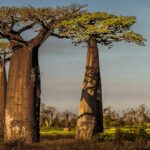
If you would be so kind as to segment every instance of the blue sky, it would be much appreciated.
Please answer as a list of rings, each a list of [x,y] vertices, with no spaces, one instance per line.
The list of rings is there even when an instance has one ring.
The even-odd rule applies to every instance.
[[[123,15],[129,15],[137,17],[137,24],[133,27],[134,31],[142,34],[147,40],[145,47],[140,47],[133,44],[124,43],[124,42],[114,44],[114,46],[110,51],[106,48],[99,45],[100,57],[100,61],[102,81],[103,95],[103,101],[104,107],[110,106],[114,109],[118,110],[122,110],[128,108],[137,106],[144,103],[150,107],[150,28],[149,30],[150,22],[150,1],[148,0],[4,0],[0,0],[0,6],[26,6],[31,5],[36,7],[61,6],[65,6],[74,3],[88,4],[88,11],[106,11],[114,14]],[[40,63],[42,79],[42,102],[52,105],[56,107],[62,111],[67,109],[76,112],[78,111],[79,102],[81,93],[81,89],[84,73],[85,62],[86,54],[86,48],[81,46],[74,47],[69,40],[61,40],[54,38],[50,38],[40,47]]]

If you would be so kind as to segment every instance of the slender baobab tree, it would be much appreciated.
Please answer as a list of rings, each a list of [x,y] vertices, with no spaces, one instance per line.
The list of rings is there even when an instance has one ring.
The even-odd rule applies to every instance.
[[[10,54],[10,50],[9,46],[10,46],[8,42],[0,42],[0,138],[3,137],[4,133],[4,124],[5,112],[6,96],[6,89],[7,85],[6,72],[5,65],[8,60],[9,62],[9,57],[8,55]]]
[[[63,21],[58,27],[60,32],[54,33],[53,32],[54,36],[61,38],[68,37],[72,38],[72,39],[75,44],[86,43],[88,49],[87,54],[85,74],[84,79],[81,97],[80,104],[79,114],[77,122],[76,138],[90,139],[94,135],[100,132],[103,132],[103,122],[102,99],[102,89],[101,84],[100,69],[98,52],[98,48],[97,44],[108,46],[110,48],[114,42],[122,41],[133,42],[139,45],[143,45],[144,40],[142,36],[134,32],[130,29],[132,25],[136,23],[136,18],[131,16],[118,16],[110,14],[103,12],[97,12],[95,13],[85,13],[79,16],[72,20]]]
[[[21,7],[0,7],[0,38],[4,38],[9,41],[13,52],[11,59],[8,81],[6,101],[5,126],[4,142],[11,142],[19,140],[22,140],[28,143],[35,141],[39,141],[39,123],[40,101],[40,75],[38,59],[38,49],[44,42],[55,30],[55,26],[63,20],[73,18],[81,14],[82,12],[83,5],[72,5],[67,7],[45,8]],[[34,36],[27,40],[23,37],[23,33],[32,29]]]

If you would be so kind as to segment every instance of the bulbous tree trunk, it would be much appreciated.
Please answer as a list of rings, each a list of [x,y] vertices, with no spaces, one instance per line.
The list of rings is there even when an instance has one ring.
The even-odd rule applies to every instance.
[[[2,138],[4,134],[4,122],[5,118],[4,120],[5,116],[5,110],[6,96],[6,88],[7,84],[5,65],[4,66],[1,62],[0,65],[0,138]]]
[[[100,132],[103,132],[103,120],[102,101],[102,95],[101,82],[100,73],[99,60],[97,43],[95,38],[93,37],[91,37],[88,43],[88,48],[86,66],[85,75],[83,85],[82,93],[80,102],[79,117],[78,115],[76,134],[76,138],[87,139],[91,139],[92,136]]]
[[[29,47],[23,47],[23,48],[16,50],[15,51],[11,59],[9,74],[8,80],[7,95],[6,107],[5,118],[5,131],[4,140],[6,143],[10,142],[14,142],[22,140],[28,143],[31,143],[33,138],[35,118],[34,117],[34,97],[33,93],[34,81],[34,71],[32,65],[32,49]]]

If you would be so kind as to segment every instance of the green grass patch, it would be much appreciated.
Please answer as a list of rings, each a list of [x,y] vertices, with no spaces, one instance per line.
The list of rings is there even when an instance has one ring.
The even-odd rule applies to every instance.
[[[68,131],[64,131],[63,128],[51,128],[49,129],[45,129],[47,130],[42,129],[40,133],[42,134],[40,135],[49,135],[54,136],[61,135],[65,135],[66,137],[66,135],[70,136],[74,136],[75,134],[75,129],[72,129]]]
[[[95,138],[100,141],[105,141],[122,140],[133,141],[137,138],[150,139],[150,129],[149,127],[147,128],[140,126],[142,127],[136,128],[138,127],[122,127],[118,130],[114,127],[107,129],[102,133],[99,134],[94,137]],[[72,129],[68,131],[64,131],[64,129],[62,128],[51,128],[49,129],[41,129],[41,136],[58,137],[72,137],[72,139],[75,135],[75,129]]]

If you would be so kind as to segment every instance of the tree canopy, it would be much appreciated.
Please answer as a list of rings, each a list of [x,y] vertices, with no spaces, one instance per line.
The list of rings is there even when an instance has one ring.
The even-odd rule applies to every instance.
[[[86,12],[76,17],[77,18],[62,21],[58,26],[57,25],[58,29],[54,34],[55,36],[65,38],[71,37],[74,43],[77,44],[87,42],[91,36],[92,36],[96,37],[97,41],[97,43],[99,43],[102,45],[112,46],[113,41],[114,42],[121,41],[133,42],[140,45],[144,45],[145,40],[140,34],[136,33],[131,29],[132,25],[136,23],[136,18],[133,16],[119,16],[111,14],[104,12],[100,12],[88,13]]]
[[[85,10],[81,10],[85,7],[85,5],[73,4],[67,7],[62,7],[50,8],[52,7],[44,8],[24,7],[0,7],[0,39],[8,39],[12,47],[13,48],[24,45],[31,45],[35,46],[44,42],[49,36],[53,31],[56,25],[65,19],[69,19],[77,16],[81,14]],[[37,32],[36,36],[32,39],[30,41],[26,41],[22,36],[21,34],[25,31],[29,30],[30,29],[34,29],[35,32]]]

